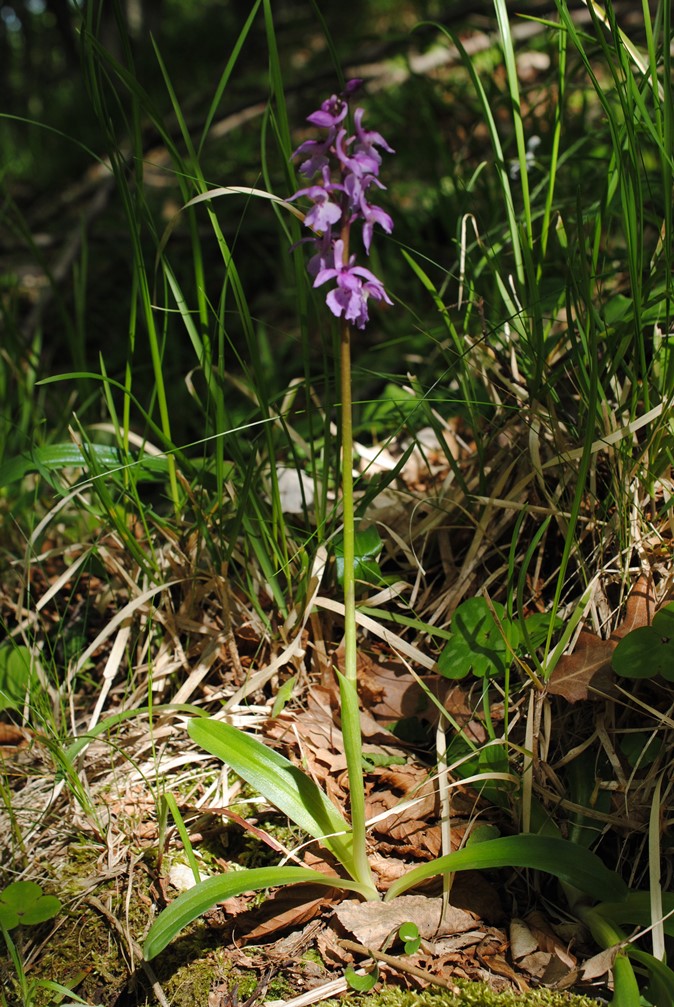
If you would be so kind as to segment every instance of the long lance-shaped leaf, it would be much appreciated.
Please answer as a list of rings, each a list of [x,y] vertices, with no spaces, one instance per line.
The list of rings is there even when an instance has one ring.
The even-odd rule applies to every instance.
[[[233,896],[278,886],[302,883],[311,883],[353,891],[363,895],[365,887],[357,882],[327,875],[309,868],[288,866],[284,867],[265,867],[227,873],[209,878],[183,893],[161,913],[150,928],[143,949],[145,959],[150,960],[160,953],[184,927],[218,903]]]
[[[353,861],[351,828],[339,811],[312,779],[279,753],[267,747],[255,738],[225,723],[208,718],[198,718],[190,721],[188,729],[191,738],[204,749],[219,758],[305,832],[321,841],[322,845],[334,855],[351,875],[353,870]]]
[[[504,837],[473,844],[461,850],[417,867],[392,884],[384,899],[388,901],[429,878],[446,872],[507,867],[529,868],[543,871],[599,900],[620,901],[627,896],[627,887],[620,877],[608,869],[594,853],[561,838],[526,834]]]

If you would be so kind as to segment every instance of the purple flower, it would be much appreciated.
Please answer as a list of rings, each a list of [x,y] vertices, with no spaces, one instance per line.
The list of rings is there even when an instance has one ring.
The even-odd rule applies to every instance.
[[[328,231],[332,225],[337,223],[342,217],[342,209],[340,205],[331,201],[331,191],[342,187],[330,185],[323,186],[316,185],[298,190],[289,200],[293,200],[303,195],[307,196],[314,201],[314,207],[305,215],[304,225],[315,231],[322,232]]]
[[[389,153],[395,153],[392,149],[378,132],[364,130],[361,125],[364,109],[358,108],[354,115],[354,121],[356,128],[355,136],[347,138],[346,145],[353,145],[353,153],[349,155],[345,147],[346,129],[341,129],[337,134],[335,140],[335,148],[337,156],[346,169],[360,175],[368,174],[377,176],[383,158],[376,148],[381,147]]]
[[[347,193],[348,199],[348,206],[350,210],[356,213],[356,216],[360,215],[360,211],[361,203],[364,198],[365,192],[369,185],[374,184],[381,189],[385,189],[385,186],[373,175],[360,175],[349,171],[344,177],[343,190]]]
[[[379,224],[388,235],[393,231],[393,221],[389,214],[376,205],[367,204],[363,195],[360,201],[360,208],[364,223],[362,232],[365,249],[368,254],[370,249],[374,225]]]
[[[348,110],[348,103],[342,98],[336,95],[333,95],[322,103],[320,109],[314,112],[307,117],[307,121],[319,127],[332,127],[336,126],[346,117]]]
[[[354,122],[356,130],[356,151],[367,151],[376,146],[380,146],[387,152],[393,154],[395,152],[378,132],[364,130],[361,125],[364,112],[364,108],[358,108],[354,114]],[[381,164],[381,156],[374,150],[374,154],[379,160]]]
[[[315,247],[315,253],[307,263],[307,270],[310,275],[315,278],[319,272],[325,269],[330,258],[332,257],[334,250],[332,232],[328,230],[318,237],[307,239],[313,243]]]
[[[299,170],[301,174],[308,178],[312,178],[316,174],[329,166],[329,158],[328,154],[337,130],[330,129],[324,142],[312,140],[305,141],[293,152],[293,158],[299,155],[310,155],[300,165]]]
[[[333,314],[337,317],[344,315],[347,321],[353,322],[362,330],[369,319],[367,304],[368,297],[372,297],[376,300],[392,304],[381,282],[370,270],[355,265],[355,256],[351,256],[347,263],[343,263],[344,242],[340,238],[334,242],[334,267],[323,268],[317,275],[314,281],[314,287],[318,287],[329,280],[336,279],[337,287],[327,293],[326,302]]]

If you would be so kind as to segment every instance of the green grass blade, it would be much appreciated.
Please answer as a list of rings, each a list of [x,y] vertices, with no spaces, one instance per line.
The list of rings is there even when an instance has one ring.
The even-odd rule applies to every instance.
[[[353,856],[350,826],[321,789],[309,777],[282,755],[251,736],[225,723],[208,718],[199,718],[191,721],[188,726],[189,735],[198,745],[219,758],[303,830],[321,842],[351,874]]]
[[[357,883],[321,873],[309,868],[291,867],[265,867],[233,872],[209,878],[182,894],[161,913],[150,929],[144,945],[144,956],[147,961],[157,956],[184,927],[218,903],[233,896],[274,887],[300,883],[313,883],[360,892],[362,887]]]
[[[514,46],[510,28],[510,17],[504,0],[494,0],[495,11],[501,39],[514,125],[519,167],[519,174],[525,218],[527,239],[531,244],[533,232],[531,204],[529,189],[529,183],[528,168],[526,160],[526,144],[522,116],[521,103]]]
[[[427,879],[446,872],[511,867],[536,869],[553,875],[561,881],[597,898],[618,901],[626,897],[627,887],[619,876],[606,868],[596,855],[561,838],[527,834],[523,834],[477,843],[428,863],[420,865],[392,884],[385,896],[387,902]]]
[[[508,223],[508,231],[512,246],[516,275],[520,283],[524,284],[524,272],[518,221],[504,154],[501,144],[499,133],[489,100],[472,60],[468,55],[457,34],[447,27],[436,22],[421,22],[418,27],[430,26],[443,34],[457,49],[472,81],[488,130],[494,154],[495,164]]]

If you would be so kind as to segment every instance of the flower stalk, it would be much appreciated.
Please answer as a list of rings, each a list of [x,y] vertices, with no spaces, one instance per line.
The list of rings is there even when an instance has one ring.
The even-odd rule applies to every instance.
[[[365,799],[362,759],[362,741],[357,683],[357,647],[353,457],[351,346],[353,326],[363,330],[369,320],[368,300],[392,304],[382,283],[369,269],[356,264],[356,256],[351,253],[351,234],[354,223],[362,224],[362,240],[365,252],[369,254],[375,224],[390,234],[394,224],[387,213],[369,202],[369,189],[384,187],[378,178],[381,155],[378,148],[394,153],[380,134],[363,128],[364,109],[358,108],[354,113],[355,133],[349,137],[343,124],[348,112],[348,101],[360,85],[361,81],[350,81],[341,95],[333,95],[308,117],[309,122],[328,131],[324,139],[305,141],[294,153],[305,157],[298,170],[313,182],[290,198],[308,197],[313,204],[304,221],[315,235],[305,240],[313,244],[315,251],[307,266],[316,287],[336,281],[326,294],[326,305],[340,321],[341,469],[343,527],[344,657],[344,672],[336,671],[340,691],[341,721],[349,784],[353,856],[352,872],[354,879],[366,886],[373,899],[378,898],[367,854]]]

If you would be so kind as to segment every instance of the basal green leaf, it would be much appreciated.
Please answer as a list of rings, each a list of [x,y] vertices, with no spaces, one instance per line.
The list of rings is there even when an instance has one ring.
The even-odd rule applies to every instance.
[[[606,868],[595,854],[564,839],[530,834],[503,837],[476,844],[417,867],[392,884],[386,893],[385,900],[389,901],[428,878],[444,873],[506,867],[529,868],[545,872],[599,900],[618,901],[627,897],[627,887],[619,876]]]
[[[620,640],[612,656],[612,665],[617,674],[631,679],[649,678],[659,674],[668,681],[674,681],[674,604],[669,604],[660,609],[655,616],[651,625],[637,628]]]
[[[178,933],[194,920],[218,903],[233,896],[274,887],[302,883],[313,883],[360,892],[362,886],[355,882],[324,874],[309,868],[291,867],[267,867],[231,872],[209,878],[183,893],[164,910],[160,914],[151,927],[144,945],[144,958],[149,961],[162,951]]]
[[[189,722],[188,731],[191,738],[204,749],[219,758],[304,831],[315,838],[338,859],[350,873],[352,865],[352,845],[350,825],[315,782],[281,754],[263,744],[255,738],[227,724],[207,718],[195,718]]]
[[[612,924],[620,926],[626,924],[642,928],[650,926],[652,921],[650,902],[650,893],[646,891],[630,891],[625,899],[619,902],[603,902],[594,907],[594,911]],[[668,936],[674,937],[674,892],[662,892],[662,904],[664,919],[664,929]]]
[[[405,954],[410,955],[416,954],[421,944],[421,938],[418,927],[415,923],[409,921],[402,923],[398,931],[398,938],[403,942]]]
[[[114,446],[89,443],[84,450],[74,443],[67,442],[36,447],[31,452],[5,461],[0,467],[0,487],[6,486],[23,478],[29,473],[34,472],[45,474],[71,468],[90,468],[93,461],[102,471],[114,474],[132,466],[137,477],[147,480],[165,479],[168,467],[167,457],[145,455],[138,459],[130,455],[126,456]]]
[[[649,986],[646,993],[650,1001],[658,1007],[674,1007],[674,971],[664,963],[660,961],[651,954],[640,949],[629,946],[627,950],[628,957],[637,962],[648,970],[649,980]]]
[[[612,665],[617,674],[632,679],[650,678],[662,671],[660,665],[663,660],[671,665],[674,659],[674,646],[662,645],[654,626],[644,626],[634,630],[620,640],[612,655]]]

